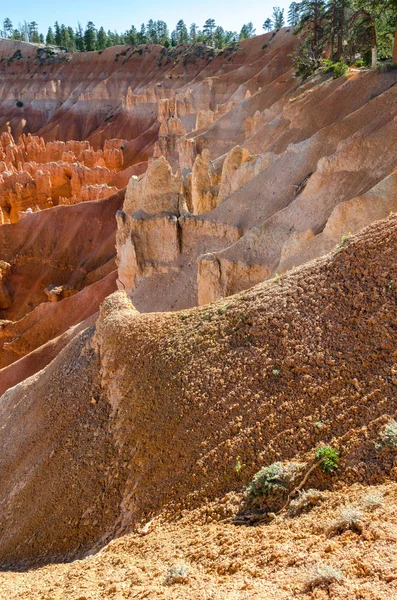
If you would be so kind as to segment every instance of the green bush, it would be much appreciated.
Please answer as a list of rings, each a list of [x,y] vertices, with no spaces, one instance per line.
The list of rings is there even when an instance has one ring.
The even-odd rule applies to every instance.
[[[328,446],[320,446],[315,453],[315,458],[316,462],[320,463],[320,468],[326,473],[331,473],[339,468],[339,450],[335,449]]]
[[[322,64],[323,62],[324,68],[324,73],[332,72],[334,79],[345,76],[348,70],[348,66],[343,60],[339,62],[333,62],[327,59],[323,59]]]
[[[299,463],[290,463],[286,465],[280,462],[275,462],[269,466],[261,468],[254,476],[247,488],[248,496],[252,499],[262,498],[275,495],[284,495],[288,490],[303,466]]]

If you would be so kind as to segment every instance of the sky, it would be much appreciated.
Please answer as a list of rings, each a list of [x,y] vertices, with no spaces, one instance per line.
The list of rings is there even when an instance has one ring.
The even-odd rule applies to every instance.
[[[12,2],[0,1],[0,30],[5,17],[10,18],[16,28],[19,22],[25,21],[29,22],[34,21],[38,22],[40,32],[46,33],[48,27],[56,21],[75,27],[79,20],[84,27],[90,19],[98,28],[102,25],[108,30],[126,31],[133,24],[139,28],[142,23],[147,23],[149,19],[166,21],[171,31],[179,19],[183,19],[188,27],[193,21],[201,28],[207,18],[214,18],[217,24],[228,30],[239,31],[244,23],[252,21],[258,35],[263,33],[262,26],[265,19],[271,16],[274,5],[285,9],[285,17],[291,0],[251,0],[245,4],[244,0],[203,0],[192,2],[177,0],[170,2],[155,0],[117,0],[113,2],[109,0],[67,0],[63,1],[55,0],[19,0]]]

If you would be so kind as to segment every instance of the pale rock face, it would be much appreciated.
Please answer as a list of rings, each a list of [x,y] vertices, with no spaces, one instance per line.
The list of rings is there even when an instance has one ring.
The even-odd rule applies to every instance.
[[[153,215],[157,213],[167,212],[178,215],[183,204],[182,187],[182,180],[180,177],[173,175],[171,167],[164,157],[160,157],[150,163],[145,174],[139,178],[135,176],[131,177],[127,187],[123,210],[131,214],[141,210],[149,215]]]
[[[208,149],[204,149],[201,154],[197,156],[193,165],[192,174],[192,206],[194,214],[202,214],[211,210],[217,206],[217,200],[219,179],[219,175],[216,173],[210,160],[210,153]]]
[[[198,130],[209,127],[213,122],[214,120],[215,114],[212,110],[208,109],[209,110],[201,110],[197,115],[196,120],[196,124],[195,129]]]
[[[124,289],[130,295],[136,287],[138,279],[156,272],[167,272],[177,260],[180,253],[180,247],[178,225],[178,217],[181,211],[185,210],[182,178],[172,173],[171,165],[162,156],[150,163],[146,173],[139,178],[132,176],[127,187],[123,208],[117,215],[118,228],[116,241],[117,247],[117,257],[120,287]]]
[[[250,155],[248,151],[240,146],[237,145],[228,153],[223,164],[222,173],[217,202],[218,205],[228,198],[232,191],[232,179],[239,167],[247,160]],[[237,186],[233,186],[237,189]]]

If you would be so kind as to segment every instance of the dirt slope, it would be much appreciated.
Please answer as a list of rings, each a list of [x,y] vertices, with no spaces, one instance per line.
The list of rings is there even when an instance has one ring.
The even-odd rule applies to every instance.
[[[396,292],[394,286],[397,218],[393,216],[376,224],[329,256],[221,303],[184,313],[138,314],[121,291],[104,301],[96,328],[80,333],[46,369],[5,393],[1,402],[2,438],[1,469],[2,520],[0,550],[3,565],[18,565],[75,556],[112,535],[126,532],[138,522],[162,514],[173,520],[185,509],[201,506],[234,490],[239,490],[262,463],[305,456],[321,441],[338,443],[343,454],[343,465],[332,485],[383,483],[389,474],[393,459],[374,452],[374,443],[383,424],[395,414]],[[241,479],[236,477],[234,466],[238,455],[246,466]],[[330,486],[324,477],[313,476],[311,486]]]

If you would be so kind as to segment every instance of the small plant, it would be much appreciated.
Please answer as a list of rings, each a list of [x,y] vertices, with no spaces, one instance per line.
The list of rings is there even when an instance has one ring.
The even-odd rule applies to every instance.
[[[320,468],[326,473],[331,473],[339,468],[339,452],[338,450],[328,446],[320,446],[315,453],[315,459],[317,463],[319,463]]]
[[[24,105],[23,101],[19,100],[16,101],[16,105],[18,108],[22,108]]]
[[[371,493],[366,496],[363,500],[363,505],[365,509],[369,511],[373,511],[374,509],[378,508],[384,504],[384,497],[382,493],[380,492],[375,491],[374,493]]]
[[[229,306],[228,304],[223,304],[218,310],[218,314],[223,314],[228,310]]]
[[[357,507],[347,505],[342,509],[340,514],[330,526],[329,531],[330,534],[340,534],[348,530],[354,531],[358,533],[362,533],[362,514],[361,510]]]
[[[291,501],[289,507],[289,511],[291,516],[295,516],[303,512],[308,512],[315,506],[321,502],[324,501],[327,495],[325,492],[319,490],[313,489],[309,489],[299,493],[299,496]]]
[[[212,321],[212,316],[210,312],[206,312],[202,315],[202,319],[206,321]]]
[[[239,474],[244,466],[242,462],[241,463],[241,458],[242,457],[238,456],[236,458],[234,469],[237,474]]]
[[[394,286],[394,281],[392,280],[390,280],[387,285],[387,289],[390,291],[392,291]]]
[[[280,372],[280,370],[278,369],[273,369],[272,371],[272,375],[276,377],[279,376]]]
[[[317,587],[321,587],[325,588],[329,587],[332,583],[342,583],[344,578],[342,571],[333,567],[329,565],[322,564],[317,566],[309,573],[306,581],[305,590],[310,591]]]
[[[324,73],[333,72],[333,78],[336,79],[342,77],[346,75],[348,71],[348,65],[343,61],[337,62],[333,62],[324,58],[323,63],[324,67]]]
[[[176,563],[169,568],[166,574],[164,581],[164,585],[172,585],[176,583],[186,583],[190,572],[189,566],[185,563]]]
[[[380,434],[380,443],[376,445],[378,449],[387,448],[394,449],[392,450],[397,450],[397,422],[393,419],[386,424]]]
[[[338,244],[337,246],[338,248],[342,248],[346,246],[348,242],[351,235],[350,231],[347,235],[343,235],[341,238],[341,240]]]
[[[276,495],[276,496],[283,495],[288,492],[288,490],[295,479],[302,466],[300,463],[290,463],[286,465],[280,462],[276,462],[266,467],[262,467],[254,476],[247,488],[248,496],[252,499],[256,499]]]

